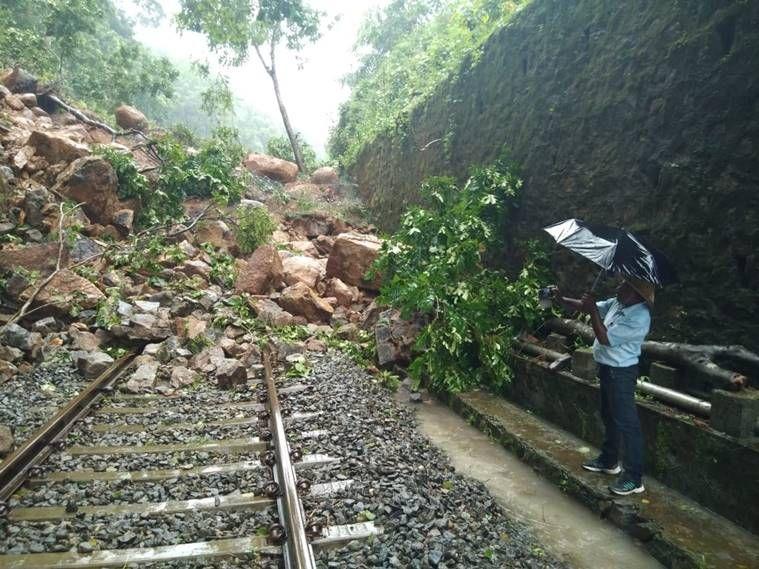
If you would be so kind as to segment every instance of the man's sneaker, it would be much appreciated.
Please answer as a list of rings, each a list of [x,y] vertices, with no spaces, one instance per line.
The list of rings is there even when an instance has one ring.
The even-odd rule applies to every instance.
[[[622,496],[644,492],[645,489],[642,482],[637,482],[623,475],[618,478],[616,482],[609,486],[609,490],[613,493]]]
[[[600,472],[608,474],[619,474],[622,470],[619,464],[612,466],[606,465],[597,458],[582,464],[582,468],[589,471],[594,472]]]

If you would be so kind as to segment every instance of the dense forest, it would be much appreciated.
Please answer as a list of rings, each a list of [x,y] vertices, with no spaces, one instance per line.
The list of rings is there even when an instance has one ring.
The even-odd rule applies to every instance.
[[[180,127],[196,136],[207,138],[216,127],[234,125],[243,143],[252,150],[264,150],[269,139],[279,134],[278,127],[230,92],[224,75],[210,69],[207,62],[175,61],[156,55],[134,38],[134,27],[137,22],[131,19],[111,0],[52,0],[40,2],[25,0],[1,0],[0,5],[0,67],[18,65],[32,72],[66,98],[104,117],[111,117],[113,109],[124,103],[142,109],[151,120],[166,128]],[[154,24],[165,17],[159,2],[137,0],[134,4],[140,24]]]

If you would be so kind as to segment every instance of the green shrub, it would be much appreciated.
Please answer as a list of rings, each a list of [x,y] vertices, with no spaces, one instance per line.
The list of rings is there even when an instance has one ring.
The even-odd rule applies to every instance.
[[[431,205],[427,208],[414,208],[405,214],[401,229],[384,244],[376,269],[384,273],[385,277],[379,300],[400,309],[405,317],[420,312],[428,321],[417,339],[416,356],[409,369],[413,379],[428,378],[434,388],[456,392],[482,385],[496,386],[510,379],[510,347],[515,335],[535,322],[541,312],[536,297],[543,273],[542,257],[536,253],[513,279],[505,272],[487,267],[485,261],[489,256],[502,255],[504,248],[502,225],[514,208],[521,182],[503,159],[493,167],[476,170],[462,188],[449,178],[435,178],[423,185],[422,190]]]
[[[158,142],[158,151],[164,161],[159,178],[159,189],[168,195],[178,195],[189,197],[211,198],[223,205],[238,203],[246,190],[247,177],[239,167],[244,154],[244,150],[234,129],[219,128],[201,146],[197,152],[188,152],[177,140],[168,135]]]
[[[205,243],[201,246],[211,259],[211,274],[210,272],[211,281],[223,287],[228,288],[232,287],[236,279],[236,270],[235,259],[230,255],[216,249],[209,243]]]
[[[241,252],[244,254],[250,253],[262,245],[268,243],[277,225],[264,207],[239,207],[236,212],[237,220],[237,224],[235,228],[236,239]]]
[[[137,199],[139,204],[139,212],[135,220],[138,227],[147,227],[159,224],[179,217],[183,213],[182,200],[183,196],[179,188],[153,188],[150,182],[138,169],[131,154],[126,153],[107,147],[98,147],[95,151],[109,162],[113,167],[116,173],[118,182],[118,188],[117,192],[120,199]]]

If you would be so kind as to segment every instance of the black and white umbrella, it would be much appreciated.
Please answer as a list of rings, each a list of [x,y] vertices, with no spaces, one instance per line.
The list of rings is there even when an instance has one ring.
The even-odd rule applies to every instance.
[[[676,281],[676,274],[671,264],[662,253],[627,231],[606,226],[588,223],[578,219],[569,219],[544,228],[555,240],[559,244],[592,261],[609,273],[640,279],[660,287]]]

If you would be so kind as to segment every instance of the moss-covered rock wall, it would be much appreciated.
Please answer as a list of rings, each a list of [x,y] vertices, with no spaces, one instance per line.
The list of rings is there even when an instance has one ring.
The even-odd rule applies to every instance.
[[[682,284],[666,291],[658,308],[656,334],[710,341],[738,340],[759,348],[759,2],[752,0],[534,0],[487,42],[479,60],[469,63],[406,121],[367,146],[351,171],[380,223],[391,230],[405,207],[417,201],[416,187],[429,175],[464,176],[471,165],[490,163],[505,144],[520,167],[525,181],[523,205],[515,225],[518,236],[538,235],[540,226],[569,217],[620,225],[649,237],[675,258]]]

